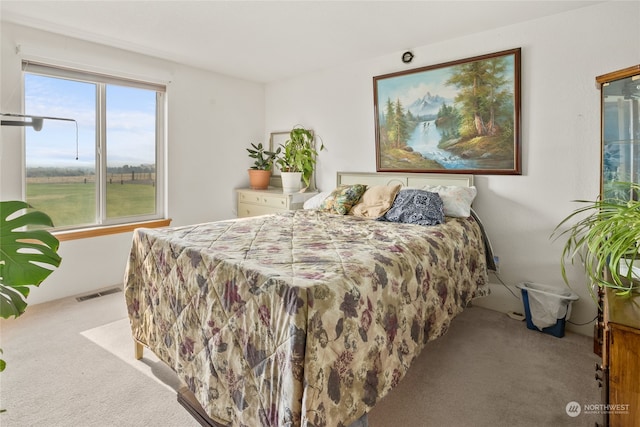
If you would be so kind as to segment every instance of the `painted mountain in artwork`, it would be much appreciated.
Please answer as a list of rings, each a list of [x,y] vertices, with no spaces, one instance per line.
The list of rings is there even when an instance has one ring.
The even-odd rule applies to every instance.
[[[432,95],[429,91],[422,97],[417,99],[407,107],[408,111],[415,116],[423,118],[431,118],[436,116],[438,111],[443,103],[452,104],[452,100],[443,97],[439,95]]]

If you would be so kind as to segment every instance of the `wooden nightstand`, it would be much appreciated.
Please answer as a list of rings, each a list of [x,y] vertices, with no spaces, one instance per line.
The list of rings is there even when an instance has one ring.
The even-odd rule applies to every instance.
[[[302,209],[304,202],[319,193],[315,192],[306,193],[291,193],[287,194],[283,193],[282,188],[272,188],[265,190],[241,189],[237,189],[237,217],[247,217],[268,214],[290,210]]]

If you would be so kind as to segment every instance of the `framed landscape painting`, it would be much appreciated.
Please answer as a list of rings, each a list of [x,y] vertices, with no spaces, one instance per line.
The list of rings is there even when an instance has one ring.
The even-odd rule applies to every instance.
[[[520,119],[520,48],[374,77],[374,97],[377,171],[429,172],[479,174],[521,174]]]

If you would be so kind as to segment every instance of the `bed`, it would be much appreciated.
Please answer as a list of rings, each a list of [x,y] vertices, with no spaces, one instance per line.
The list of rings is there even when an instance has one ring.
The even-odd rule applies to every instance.
[[[398,384],[427,343],[445,333],[453,319],[473,299],[487,294],[488,243],[476,215],[447,217],[442,224],[431,226],[385,221],[319,209],[306,209],[270,215],[169,228],[135,230],[125,276],[125,297],[138,359],[142,356],[142,346],[148,348],[176,372],[211,419],[223,426],[347,426],[366,419],[367,412]],[[363,184],[364,188],[398,186],[400,190],[430,186],[474,188],[472,175],[428,175],[385,173],[338,173],[336,189]]]

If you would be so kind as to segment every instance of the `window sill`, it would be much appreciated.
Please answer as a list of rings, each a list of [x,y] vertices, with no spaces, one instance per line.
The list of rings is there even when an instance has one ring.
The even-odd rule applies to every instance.
[[[170,225],[171,219],[164,219],[158,220],[130,223],[110,226],[95,227],[79,230],[51,232],[60,241],[64,241],[82,239],[121,233],[132,231],[137,228],[156,228],[168,226]]]

